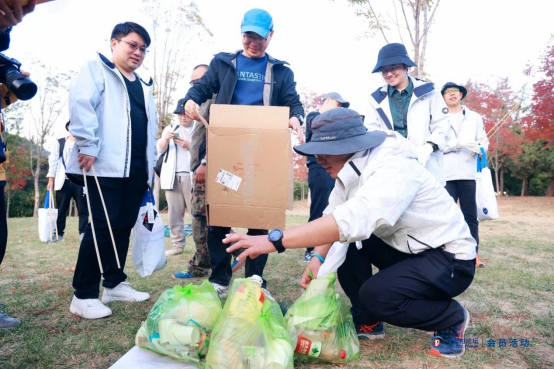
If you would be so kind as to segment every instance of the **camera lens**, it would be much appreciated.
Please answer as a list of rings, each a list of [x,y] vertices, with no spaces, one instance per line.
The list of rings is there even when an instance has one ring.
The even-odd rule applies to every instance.
[[[36,84],[22,74],[16,69],[12,67],[6,67],[0,70],[0,81],[5,84],[8,89],[14,93],[20,100],[28,100],[35,96],[38,89]]]

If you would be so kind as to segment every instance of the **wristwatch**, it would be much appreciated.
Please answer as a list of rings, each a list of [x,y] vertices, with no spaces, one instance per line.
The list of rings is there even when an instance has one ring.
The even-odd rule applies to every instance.
[[[202,165],[206,166],[207,163],[205,158],[201,160],[201,165]]]
[[[295,115],[294,116],[295,118],[296,116],[299,121],[302,126],[305,122],[305,120],[304,116],[303,116],[299,114]]]
[[[282,243],[283,231],[279,229],[275,229],[271,231],[270,231],[268,235],[269,242],[270,240],[279,254],[285,251],[285,249]]]

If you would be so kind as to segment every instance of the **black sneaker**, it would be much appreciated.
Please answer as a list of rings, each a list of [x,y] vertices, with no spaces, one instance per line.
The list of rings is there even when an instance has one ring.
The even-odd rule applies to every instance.
[[[470,321],[470,316],[468,311],[464,307],[464,322],[444,330],[436,331],[432,339],[429,352],[430,355],[447,358],[453,358],[460,357],[465,352],[464,335]]]
[[[370,325],[355,324],[356,329],[357,333],[359,339],[369,340],[373,340],[382,339],[385,337],[385,331],[383,322],[377,322],[377,323]]]
[[[20,324],[20,320],[13,318],[10,317],[5,313],[2,311],[6,308],[4,304],[0,304],[0,330],[8,330],[13,328],[19,325]]]
[[[304,262],[308,263],[311,259],[313,255],[313,251],[306,251],[303,258],[303,262]]]

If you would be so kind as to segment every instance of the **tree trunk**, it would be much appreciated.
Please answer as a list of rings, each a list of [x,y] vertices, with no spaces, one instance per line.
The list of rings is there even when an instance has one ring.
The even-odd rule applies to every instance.
[[[504,168],[503,166],[500,170],[500,189],[498,191],[499,194],[502,195],[504,194]]]
[[[527,177],[524,177],[522,181],[522,185],[521,194],[522,197],[527,195]]]
[[[37,149],[36,166],[34,174],[34,186],[35,194],[34,199],[35,197],[34,206],[33,217],[38,217],[38,211],[40,199],[39,181],[41,169],[41,145],[37,145]]]
[[[548,186],[547,187],[545,195],[547,197],[553,197],[554,195],[554,176],[550,181]]]
[[[9,188],[7,192],[7,196],[6,211],[6,219],[10,218],[9,217],[10,204],[11,196],[11,188]]]

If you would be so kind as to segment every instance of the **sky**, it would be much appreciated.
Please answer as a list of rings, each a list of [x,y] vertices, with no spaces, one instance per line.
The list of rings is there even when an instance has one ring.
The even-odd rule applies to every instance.
[[[363,37],[368,27],[346,0],[196,0],[202,19],[213,35],[211,39],[191,53],[189,69],[200,63],[208,64],[213,54],[223,51],[234,51],[241,48],[240,23],[245,12],[253,7],[266,9],[273,16],[275,33],[267,51],[273,57],[287,61],[294,72],[299,90],[307,89],[320,93],[335,91],[351,102],[351,109],[363,111],[367,108],[369,94],[384,84],[381,75],[370,73],[377,60],[378,51],[385,43],[383,37],[378,34],[371,38]],[[494,84],[500,77],[509,77],[514,91],[526,84],[531,85],[535,79],[522,75],[527,65],[537,65],[554,31],[554,23],[550,20],[554,10],[554,1],[530,0],[519,2],[512,0],[441,0],[428,39],[426,59],[426,71],[439,89],[447,80],[462,84],[472,80]],[[60,71],[76,70],[97,51],[109,56],[109,37],[115,23],[133,20],[152,32],[151,20],[141,10],[142,0],[56,0],[39,6],[12,30],[11,47],[4,53],[19,60],[25,69],[33,73],[31,61],[37,60]],[[390,0],[372,0],[375,7],[386,5],[380,12],[387,16],[395,13]],[[405,42],[410,56],[413,51],[408,39],[400,39],[397,32],[390,31],[387,35],[390,42]],[[57,126],[52,137],[63,135],[65,116]],[[188,78],[179,85],[177,93],[182,98],[188,87]],[[141,67],[141,75],[149,75],[148,71]]]

